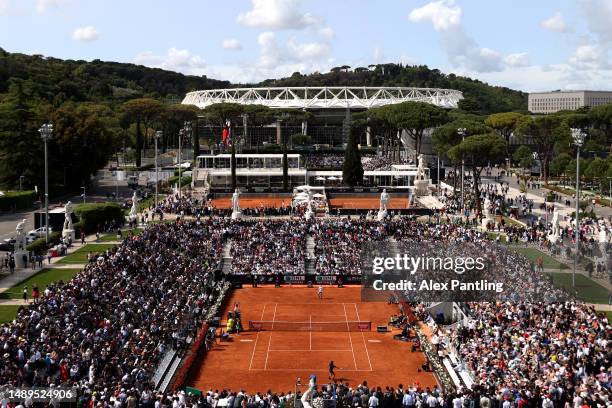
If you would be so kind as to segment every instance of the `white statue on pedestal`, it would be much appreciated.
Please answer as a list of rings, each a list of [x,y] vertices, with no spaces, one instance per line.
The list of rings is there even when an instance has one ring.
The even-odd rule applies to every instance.
[[[600,223],[599,240],[600,249],[602,254],[603,259],[606,260],[608,259],[610,255],[607,250],[608,241],[607,232],[607,228],[605,224],[605,222],[601,221]]]
[[[301,398],[301,401],[304,408],[312,408],[312,406],[310,402],[310,400],[316,388],[316,377],[313,373],[312,375],[311,373],[309,381],[309,386],[308,390],[304,392]]]
[[[137,206],[138,200],[137,195],[135,190],[132,197],[132,206],[130,210],[129,217],[130,221],[137,221]]]
[[[70,200],[65,204],[65,219],[62,232],[62,237],[71,241],[75,241],[75,232],[73,226],[72,219],[72,215],[74,211],[74,207]]]
[[[426,180],[427,176],[425,170],[425,164],[424,157],[421,153],[418,157],[418,163],[417,172],[415,178],[415,180]]]
[[[487,197],[484,202],[483,207],[483,213],[484,217],[481,222],[482,229],[486,231],[487,229],[488,231],[488,225],[490,224],[494,224],[494,220],[491,216],[491,210],[490,212],[491,203],[490,199]]]
[[[231,201],[232,211],[231,218],[233,219],[237,219],[241,218],[242,215],[240,205],[240,192],[238,188],[236,188],[234,193],[232,194]]]
[[[380,206],[379,211],[377,217],[378,221],[381,221],[386,218],[388,205],[390,198],[389,194],[388,194],[384,188],[380,196]]]
[[[15,252],[20,251],[25,251],[26,249],[27,242],[26,237],[24,232],[26,221],[28,220],[24,219],[16,225],[16,234],[15,239],[14,250]]]
[[[418,165],[417,170],[414,181],[415,187],[415,194],[418,196],[427,195],[428,193],[429,179],[425,171],[425,162],[424,157],[421,153],[418,157]]]
[[[24,232],[26,221],[28,220],[24,219],[16,225],[16,232],[14,248],[14,254],[15,266],[18,268],[23,268],[27,267],[27,255],[28,253],[26,247],[27,243],[26,236]]]
[[[555,209],[553,213],[553,217],[551,222],[552,224],[552,232],[547,237],[550,242],[555,243],[557,242],[560,236],[559,218],[559,214],[558,210]]]

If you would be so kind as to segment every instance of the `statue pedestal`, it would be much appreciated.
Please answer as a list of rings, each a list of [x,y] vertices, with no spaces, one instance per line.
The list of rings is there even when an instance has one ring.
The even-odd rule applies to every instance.
[[[481,228],[483,231],[487,231],[488,229],[487,227],[488,225],[495,226],[495,220],[491,218],[483,218],[481,222]]]
[[[384,220],[387,216],[387,210],[379,210],[378,214],[377,215],[377,220],[380,221]]]
[[[429,181],[430,180],[427,179],[423,180],[416,180],[415,183],[415,194],[418,196],[428,195],[429,193],[428,186],[429,188]]]
[[[549,234],[547,237],[547,238],[551,243],[556,244],[556,243],[559,239],[559,235],[557,234]]]
[[[16,252],[15,250],[14,256],[15,264],[16,268],[25,268],[28,266],[27,263],[28,251],[21,250],[17,250]],[[24,254],[26,256],[26,260],[24,263]]]
[[[242,213],[239,211],[232,211],[231,218],[233,220],[237,220],[242,218]]]
[[[312,219],[314,215],[313,211],[309,208],[308,208],[304,214],[305,219],[308,220]]]
[[[64,239],[64,241],[67,241],[74,242],[76,237],[75,236],[75,230],[73,229],[64,229],[62,232],[62,236]]]

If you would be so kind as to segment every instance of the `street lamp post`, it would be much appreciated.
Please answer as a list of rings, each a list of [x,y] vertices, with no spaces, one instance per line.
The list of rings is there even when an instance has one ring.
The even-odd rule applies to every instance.
[[[39,130],[39,132],[44,143],[44,154],[45,170],[44,174],[45,182],[45,237],[46,243],[48,243],[49,237],[49,222],[48,199],[49,195],[48,188],[48,142],[51,138],[53,130],[53,124],[43,124]]]
[[[179,199],[181,198],[182,180],[181,181],[182,173],[182,156],[181,158],[182,150],[182,136],[189,136],[191,131],[191,124],[189,121],[185,121],[184,126],[179,133],[179,150],[178,154],[179,176],[179,180],[178,184],[179,192]]]
[[[22,180],[26,177],[22,175],[19,178],[19,191],[22,191]]]
[[[155,204],[155,211],[157,211],[158,201],[158,187],[159,183],[158,168],[158,140],[162,137],[163,133],[162,131],[157,131],[156,130],[154,139],[155,161],[155,196],[154,200]]]
[[[575,220],[576,224],[575,231],[575,253],[572,277],[572,287],[575,288],[575,276],[577,269],[577,265],[579,253],[580,233],[579,215],[580,187],[580,167],[579,163],[580,157],[580,149],[584,142],[586,135],[580,128],[572,128],[571,131],[573,141],[577,148],[576,159],[576,209]]]
[[[462,154],[461,167],[461,205],[462,211],[465,211],[465,205],[464,198],[465,200],[464,191],[464,184],[465,164],[464,159]],[[458,130],[457,128],[457,133],[462,137],[462,141],[466,140],[465,139],[466,128],[459,128]]]
[[[609,200],[609,206],[612,207],[612,177],[607,177],[607,178],[609,182],[609,188],[608,192]]]
[[[80,188],[83,190],[82,198],[83,196],[83,204],[87,203],[86,202],[86,187],[85,185]]]

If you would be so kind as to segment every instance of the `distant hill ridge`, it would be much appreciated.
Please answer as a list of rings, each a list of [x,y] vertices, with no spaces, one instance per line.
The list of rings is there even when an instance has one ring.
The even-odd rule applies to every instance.
[[[246,84],[232,84],[228,81],[212,79],[205,76],[186,75],[166,70],[127,63],[107,62],[96,60],[89,62],[81,60],[65,60],[37,55],[28,55],[17,53],[9,53],[0,48],[0,94],[8,92],[10,78],[22,78],[29,99],[40,99],[59,104],[67,100],[101,102],[112,104],[119,103],[132,98],[148,96],[178,102],[187,92],[195,90],[244,86]],[[245,86],[406,86],[456,89],[462,91],[466,99],[459,105],[463,110],[484,113],[511,111],[527,111],[527,94],[507,88],[492,86],[477,80],[452,74],[445,74],[436,69],[431,69],[426,66],[406,66],[399,64],[379,64],[351,69],[347,66],[333,68],[329,73],[315,73],[307,75],[296,73],[287,78],[269,79]]]

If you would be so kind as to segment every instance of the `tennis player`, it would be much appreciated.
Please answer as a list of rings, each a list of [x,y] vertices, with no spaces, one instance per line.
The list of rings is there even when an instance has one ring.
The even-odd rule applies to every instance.
[[[330,361],[328,366],[328,370],[329,374],[328,379],[335,380],[336,378],[334,370],[336,368],[342,369],[340,367],[336,366],[335,365],[333,361]]]
[[[323,299],[323,287],[324,286],[320,285],[319,286],[317,289],[317,295],[319,299]]]

